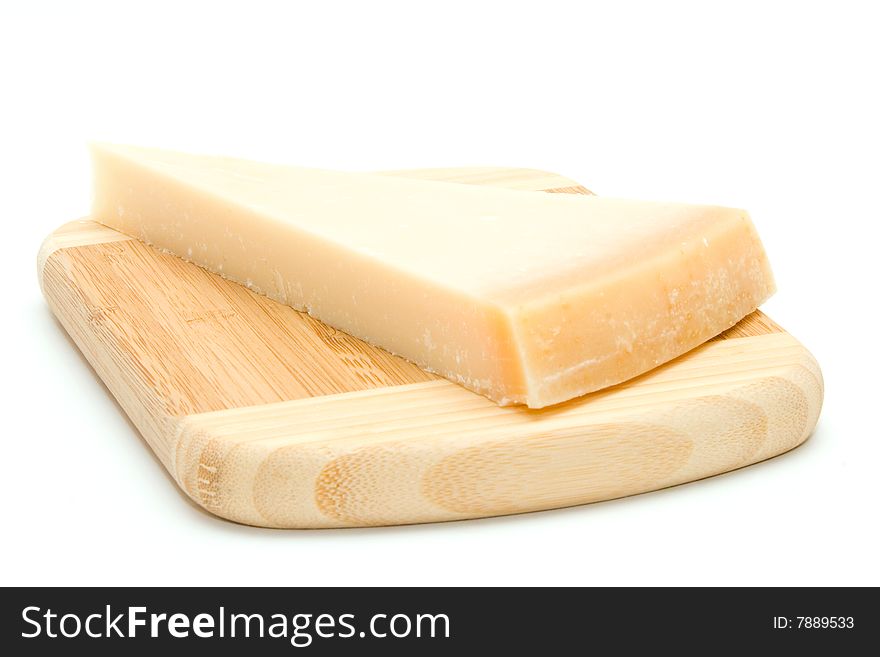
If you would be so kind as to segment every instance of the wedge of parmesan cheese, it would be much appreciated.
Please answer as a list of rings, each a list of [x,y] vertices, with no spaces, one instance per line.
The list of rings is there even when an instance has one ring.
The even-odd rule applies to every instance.
[[[551,405],[629,379],[676,357],[735,324],[772,294],[775,284],[762,244],[747,213],[740,209],[520,191],[365,174],[308,169],[100,143],[92,148],[95,173],[94,219],[186,259],[442,375],[501,404]]]

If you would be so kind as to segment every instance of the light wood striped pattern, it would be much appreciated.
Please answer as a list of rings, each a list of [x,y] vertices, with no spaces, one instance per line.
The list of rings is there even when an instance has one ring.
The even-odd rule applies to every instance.
[[[457,519],[544,509],[629,495],[709,476],[771,457],[800,444],[816,424],[822,397],[822,379],[817,363],[800,344],[758,311],[717,339],[631,382],[547,409],[501,408],[484,398],[291,309],[89,220],[67,224],[46,239],[38,259],[41,283],[50,307],[172,475],[194,500],[213,513],[242,523],[278,527],[323,527],[392,524]],[[390,173],[447,181],[569,193],[590,193],[573,181],[535,170],[473,168]]]

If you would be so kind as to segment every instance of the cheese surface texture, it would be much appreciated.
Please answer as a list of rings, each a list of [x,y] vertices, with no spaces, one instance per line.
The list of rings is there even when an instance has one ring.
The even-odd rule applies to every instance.
[[[542,408],[623,381],[678,356],[735,324],[772,294],[775,285],[762,245],[747,214],[739,209],[509,190],[366,174],[309,169],[100,143],[92,148],[95,176],[93,219],[195,263],[429,369],[500,403]]]

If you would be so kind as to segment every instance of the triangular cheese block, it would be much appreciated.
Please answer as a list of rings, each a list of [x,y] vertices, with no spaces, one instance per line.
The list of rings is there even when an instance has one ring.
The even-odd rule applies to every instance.
[[[747,213],[739,209],[530,192],[353,173],[318,170],[122,146],[100,144],[92,147],[95,172],[94,219],[188,260],[421,365],[502,404],[550,405],[626,380],[680,355],[736,323],[773,293],[774,283],[764,251]]]

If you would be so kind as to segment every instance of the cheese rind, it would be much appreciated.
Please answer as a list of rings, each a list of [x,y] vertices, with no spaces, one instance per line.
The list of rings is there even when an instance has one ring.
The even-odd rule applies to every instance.
[[[542,407],[626,380],[673,358],[733,325],[767,298],[775,290],[769,264],[747,213],[737,209],[528,192],[291,167],[122,146],[95,145],[92,150],[95,172],[94,219],[189,260],[408,359],[501,403]]]

